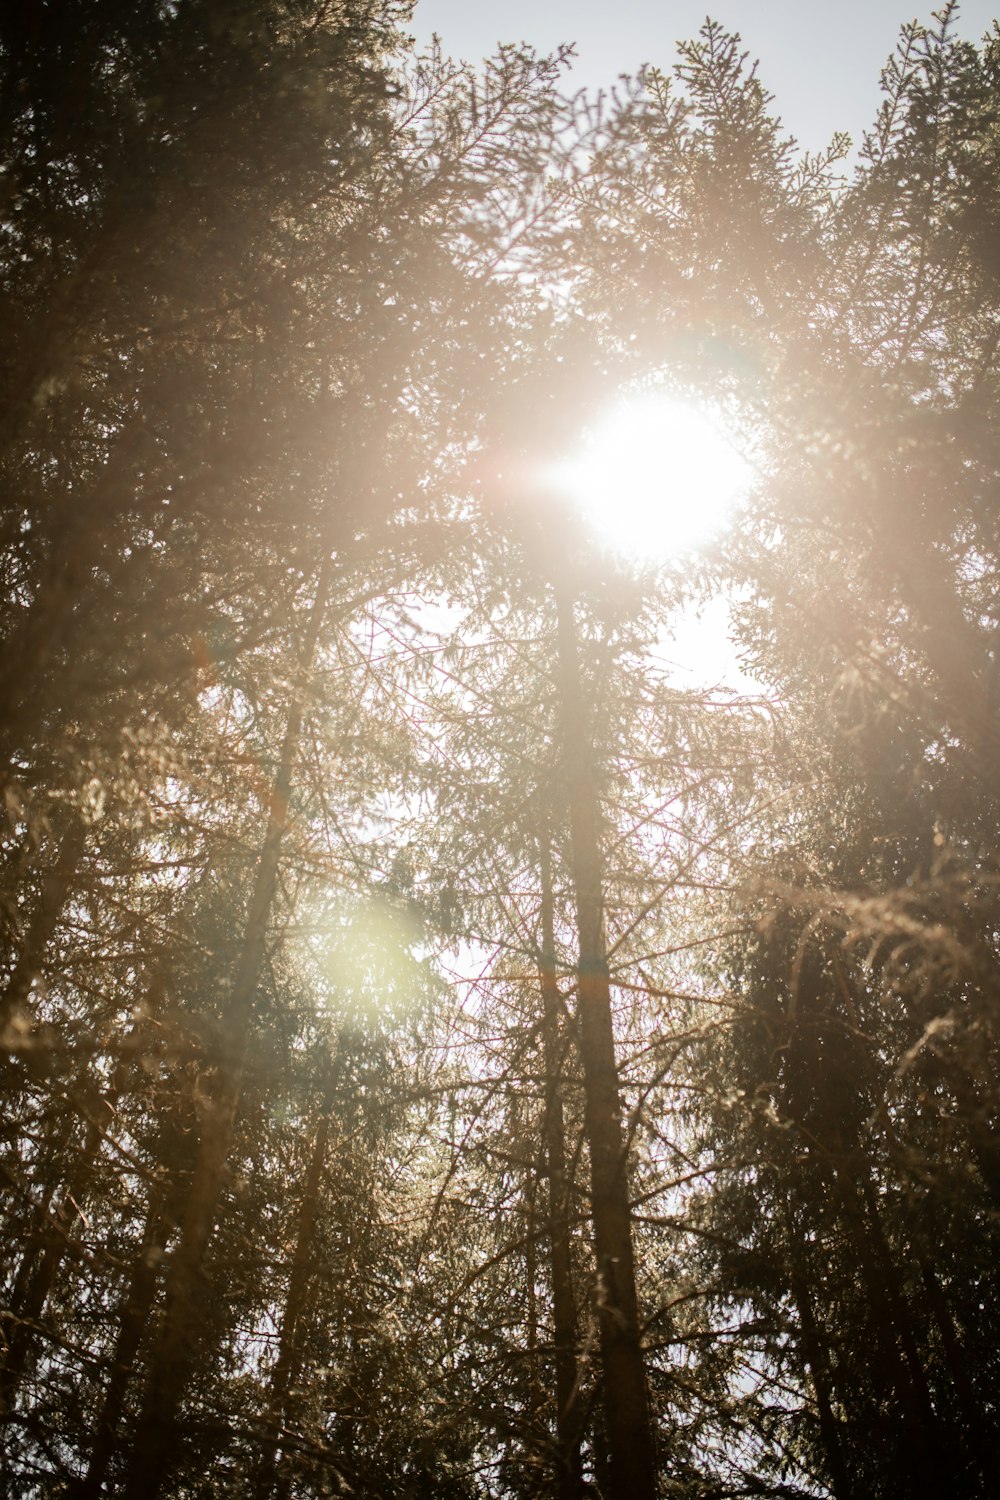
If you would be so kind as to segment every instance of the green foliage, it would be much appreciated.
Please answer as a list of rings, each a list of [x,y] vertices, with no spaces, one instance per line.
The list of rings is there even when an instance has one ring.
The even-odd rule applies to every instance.
[[[605,103],[559,96],[563,61],[505,46],[478,71],[405,41],[406,7],[384,0],[104,1],[20,10],[0,22],[0,792],[0,1040],[3,1078],[2,1485],[11,1495],[124,1496],[625,1496],[606,1370],[617,1272],[600,1260],[600,1140],[620,1141],[617,1182],[636,1259],[640,1361],[655,1423],[657,1493],[670,1497],[980,1495],[989,1484],[997,1420],[997,907],[998,77],[1000,36],[959,43],[948,6],[929,28],[908,25],[884,75],[884,104],[849,174],[844,137],[818,158],[799,156],[735,37],[709,21],[669,75],[646,69]],[[635,570],[598,553],[536,477],[622,382],[712,395],[754,448],[759,480],[736,531],[691,569]],[[657,658],[689,596],[726,589],[760,698],[680,689]],[[585,943],[610,973],[610,1080],[597,1087],[585,1025]],[[581,804],[596,833],[589,866],[580,853]],[[602,931],[585,931],[588,881]]]

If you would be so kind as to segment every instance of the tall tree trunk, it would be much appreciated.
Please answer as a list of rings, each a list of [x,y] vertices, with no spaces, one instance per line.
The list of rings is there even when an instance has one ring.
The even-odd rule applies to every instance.
[[[972,1461],[981,1467],[985,1479],[984,1455],[992,1434],[969,1374],[969,1362],[949,1305],[932,1260],[923,1247],[921,1240],[924,1236],[918,1233],[913,1243],[912,1254],[920,1273],[931,1317],[938,1330],[944,1362],[962,1407],[969,1437],[967,1444]],[[906,1181],[905,1159],[892,1118],[885,1111],[883,1126],[893,1161],[901,1168],[901,1180]],[[926,1219],[926,1211],[918,1209],[915,1195],[908,1193],[910,1213],[925,1219],[927,1239],[933,1235],[933,1227]],[[877,1213],[870,1184],[867,1195],[873,1215]],[[985,1447],[981,1439],[988,1434]]]
[[[919,1385],[914,1383],[911,1361],[907,1357],[900,1338],[899,1317],[891,1284],[887,1284],[886,1248],[866,1211],[863,1193],[859,1190],[854,1174],[858,1165],[856,1156],[833,1163],[833,1179],[841,1204],[845,1225],[855,1248],[866,1291],[872,1331],[875,1335],[871,1356],[873,1367],[880,1369],[886,1394],[897,1406],[907,1436],[911,1477],[915,1484],[931,1472],[935,1420],[921,1369]]]
[[[969,1374],[969,1362],[944,1291],[933,1265],[919,1249],[917,1259],[930,1310],[938,1330],[945,1362],[960,1404],[962,1444],[969,1458],[971,1488],[968,1493],[976,1494],[988,1490],[998,1448],[998,1425],[996,1416],[985,1412]]]
[[[969,1362],[936,1271],[927,1256],[917,1247],[916,1258],[931,1313],[939,1333],[946,1366],[968,1420],[979,1432],[986,1429],[978,1398],[968,1373]]]
[[[544,1140],[548,1181],[549,1228],[555,1358],[556,1432],[558,1463],[558,1500],[579,1500],[582,1492],[578,1390],[578,1337],[571,1254],[571,1198],[566,1166],[564,1114],[563,1110],[564,1038],[561,995],[558,989],[550,847],[545,838],[540,845],[541,907],[540,981],[543,1006],[543,1047],[545,1074]]]
[[[528,1437],[526,1460],[538,1483],[544,1482],[545,1462],[540,1450],[545,1445],[538,1440],[544,1429],[546,1418],[540,1375],[537,1279],[538,1275],[538,1166],[533,1160],[526,1170],[523,1192],[524,1220],[524,1260],[526,1315],[527,1406],[525,1427]]]
[[[123,1492],[126,1500],[155,1500],[165,1484],[174,1459],[177,1415],[205,1319],[206,1293],[204,1266],[226,1177],[242,1093],[243,1070],[254,1001],[265,954],[268,925],[276,891],[281,847],[287,825],[293,768],[302,725],[302,703],[298,692],[289,708],[277,772],[270,792],[268,820],[226,1014],[224,1054],[220,1056],[210,1092],[200,1101],[201,1123],[197,1155],[179,1241],[169,1264],[162,1328],[152,1355],[149,1380]],[[315,596],[299,659],[301,673],[311,668],[327,600],[332,561],[328,556],[320,569]]]
[[[904,1288],[883,1229],[868,1153],[854,1117],[837,1118],[830,1134],[830,1165],[847,1226],[857,1251],[868,1294],[868,1299],[887,1385],[893,1387],[907,1433],[909,1453],[915,1485],[931,1475],[938,1455],[937,1422]],[[855,1035],[861,1033],[851,985],[838,954],[831,959],[840,997]],[[853,1058],[858,1069],[873,1082],[870,1057],[862,1050]]]
[[[117,1446],[124,1404],[139,1348],[148,1325],[156,1297],[161,1262],[183,1198],[183,1178],[175,1176],[167,1190],[156,1194],[151,1203],[141,1249],[135,1259],[122,1307],[119,1328],[104,1397],[96,1424],[87,1472],[72,1492],[73,1500],[97,1500],[103,1493],[108,1469]]]
[[[851,1500],[853,1492],[849,1481],[838,1422],[833,1409],[829,1362],[816,1319],[807,1278],[797,1268],[792,1270],[792,1290],[798,1313],[803,1352],[812,1380],[820,1429],[830,1475],[834,1500]]]
[[[300,1333],[310,1274],[313,1267],[315,1227],[318,1214],[322,1177],[328,1147],[330,1130],[329,1096],[324,1102],[324,1112],[318,1124],[298,1217],[295,1246],[281,1327],[278,1357],[271,1373],[265,1442],[253,1489],[254,1500],[268,1500],[274,1486],[289,1389],[297,1376],[301,1357]]]
[[[860,1171],[861,1193],[867,1212],[878,1265],[892,1321],[895,1325],[912,1387],[915,1402],[927,1436],[933,1433],[937,1422],[916,1337],[900,1276],[885,1235],[867,1162],[862,1162]]]
[[[792,1293],[798,1314],[802,1350],[812,1381],[821,1436],[827,1460],[834,1500],[853,1500],[853,1491],[849,1479],[840,1426],[833,1409],[833,1382],[829,1350],[818,1323],[801,1246],[802,1242],[793,1207],[786,1206],[785,1221]]]
[[[560,582],[555,587],[564,765],[569,789],[572,876],[576,903],[579,949],[577,1004],[585,1102],[585,1124],[591,1163],[591,1194],[597,1279],[597,1306],[611,1480],[611,1500],[655,1500],[656,1462],[639,1325],[624,1135],[615,1052],[609,973],[603,922],[603,875],[599,841],[595,772],[580,674],[573,603]]]

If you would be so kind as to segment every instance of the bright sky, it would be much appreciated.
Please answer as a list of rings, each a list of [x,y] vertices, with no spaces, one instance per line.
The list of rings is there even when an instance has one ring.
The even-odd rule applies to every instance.
[[[668,403],[659,410],[628,407],[598,425],[585,452],[568,456],[558,482],[579,501],[599,536],[610,518],[612,535],[625,552],[655,558],[702,541],[727,520],[735,495],[731,452],[726,443],[695,431],[699,418]],[[879,101],[879,75],[898,38],[901,23],[913,16],[905,0],[720,0],[711,12],[727,29],[738,31],[765,87],[775,96],[774,110],[803,149],[820,150],[838,130],[847,130],[855,145],[874,119]],[[438,32],[446,53],[475,62],[494,52],[498,42],[527,42],[544,54],[567,42],[576,42],[578,57],[567,87],[606,88],[647,61],[668,70],[676,59],[676,40],[697,35],[710,0],[507,0],[419,0],[412,27],[420,44]],[[679,619],[673,642],[662,643],[681,685],[724,683],[744,692],[752,687],[742,673],[728,637],[728,602],[720,597],[699,617],[689,612]],[[965,0],[955,24],[958,35],[978,41],[990,28],[1000,0]],[[669,444],[671,463],[663,464],[663,445]],[[920,18],[930,21],[929,5]]]
[[[497,41],[526,41],[544,53],[569,40],[577,43],[578,59],[571,80],[577,87],[609,87],[622,72],[634,72],[644,61],[668,69],[675,59],[677,39],[696,35],[707,10],[728,29],[739,31],[752,58],[760,58],[760,79],[776,99],[776,111],[804,148],[815,150],[826,144],[837,129],[846,129],[856,141],[875,116],[880,71],[897,38],[900,24],[913,17],[912,0],[822,0],[722,0],[710,7],[707,0],[513,0],[418,0],[412,28],[421,43],[437,31],[448,53],[476,61],[494,51]],[[1000,11],[998,0],[963,0],[957,22],[958,34],[978,41]],[[930,20],[930,5],[916,12],[921,20]]]

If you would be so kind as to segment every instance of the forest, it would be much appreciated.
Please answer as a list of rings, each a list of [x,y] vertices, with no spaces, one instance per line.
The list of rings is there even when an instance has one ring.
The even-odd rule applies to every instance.
[[[1000,566],[1000,26],[976,45],[956,35],[956,6],[902,27],[862,140],[802,152],[739,37],[716,23],[602,97],[572,91],[566,61],[511,44],[475,67],[413,42],[401,0],[38,0],[0,13],[0,1215],[0,1494],[11,1499],[500,1500],[987,1497],[1000,1443]],[[625,496],[607,493],[599,530],[554,479],[619,403],[642,399],[654,410],[709,414],[750,474],[732,517],[700,546],[646,553],[615,544]],[[666,419],[643,480],[620,458],[652,532],[708,507],[709,462],[680,464]],[[721,604],[731,613],[731,670],[680,673],[681,637]]]

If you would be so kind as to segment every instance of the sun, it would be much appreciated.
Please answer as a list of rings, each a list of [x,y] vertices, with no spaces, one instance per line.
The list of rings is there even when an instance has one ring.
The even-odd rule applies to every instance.
[[[550,481],[568,499],[582,508],[592,529],[613,549],[642,561],[670,560],[705,544],[725,528],[750,485],[751,465],[737,450],[718,413],[708,407],[658,392],[623,397],[590,428],[577,452],[551,469]]]

